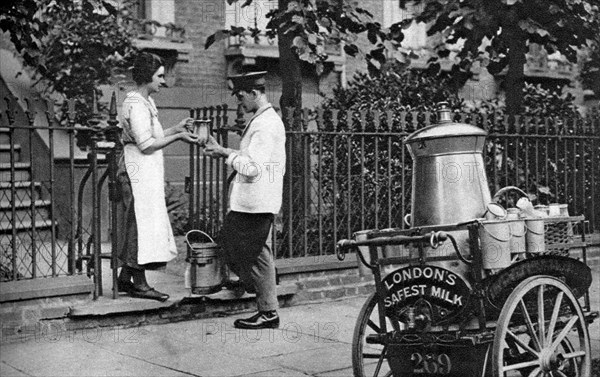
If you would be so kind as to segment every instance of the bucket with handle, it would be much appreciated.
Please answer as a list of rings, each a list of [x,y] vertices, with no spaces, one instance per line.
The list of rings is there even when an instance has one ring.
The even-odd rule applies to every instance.
[[[191,265],[190,274],[190,285],[193,294],[208,294],[220,291],[227,274],[226,269],[221,253],[221,249],[208,234],[199,230],[192,230],[185,234],[186,242],[189,248],[189,261]],[[209,242],[198,242],[190,240],[190,235],[199,234],[211,241]]]
[[[481,245],[482,259],[483,268],[489,270],[494,270],[494,271],[508,267],[511,263],[510,238],[511,240],[510,220],[483,220],[479,222],[479,227],[478,231]]]

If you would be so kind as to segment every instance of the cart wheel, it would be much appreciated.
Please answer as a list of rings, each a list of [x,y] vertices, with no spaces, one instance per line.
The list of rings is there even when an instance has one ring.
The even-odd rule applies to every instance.
[[[388,377],[392,376],[392,372],[386,358],[383,354],[384,346],[379,344],[369,344],[366,339],[368,335],[381,334],[378,308],[377,303],[377,295],[374,293],[369,296],[361,309],[355,326],[352,347],[352,364],[355,377],[377,377],[381,376]],[[397,330],[401,329],[401,324],[386,317],[386,327],[388,331]]]
[[[558,376],[563,377],[589,377],[591,372],[591,350],[587,324],[579,304],[569,287],[556,278],[545,276],[533,276],[520,283],[509,296],[500,314],[495,333],[492,362],[495,377],[523,376],[534,377]]]

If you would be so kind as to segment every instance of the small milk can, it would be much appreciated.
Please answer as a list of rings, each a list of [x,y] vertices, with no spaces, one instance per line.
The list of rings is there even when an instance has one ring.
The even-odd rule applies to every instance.
[[[510,234],[509,248],[513,257],[518,259],[524,256],[526,251],[526,240],[525,236],[526,232],[525,222],[520,216],[520,210],[517,208],[509,208],[507,211],[507,215],[506,219],[509,220]]]
[[[543,218],[525,218],[526,228],[526,248],[528,253],[535,254],[545,253],[545,223]]]
[[[496,271],[510,266],[511,262],[511,251],[510,247],[511,233],[510,224],[511,220],[504,219],[502,220],[479,220],[479,235],[481,247],[483,268],[487,270]]]

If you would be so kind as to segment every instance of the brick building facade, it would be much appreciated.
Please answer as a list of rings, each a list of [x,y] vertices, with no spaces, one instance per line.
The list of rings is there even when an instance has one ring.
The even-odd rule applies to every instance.
[[[265,28],[267,22],[266,13],[277,6],[277,0],[254,0],[252,5],[242,8],[240,2],[229,6],[227,0],[140,0],[138,16],[155,20],[163,24],[174,24],[185,28],[185,36],[169,34],[167,29],[159,27],[142,36],[136,42],[139,47],[162,55],[167,61],[167,82],[171,88],[164,89],[155,96],[163,125],[168,127],[189,114],[189,108],[227,104],[231,110],[230,117],[235,117],[235,102],[226,87],[226,76],[246,70],[267,70],[267,91],[273,104],[277,107],[281,91],[281,80],[277,44],[261,36],[256,44],[252,37],[232,38],[217,42],[208,49],[204,48],[207,37],[218,30],[236,26]],[[303,107],[315,107],[322,99],[321,94],[330,94],[336,85],[345,85],[357,71],[366,71],[366,64],[360,56],[355,58],[345,55],[340,47],[329,50],[330,59],[325,66],[325,73],[318,78],[312,67],[307,65],[303,68]],[[577,68],[558,59],[540,55],[529,54],[525,74],[530,78],[552,79],[564,85],[583,100],[582,91],[575,80]],[[466,100],[491,99],[502,95],[499,84],[502,78],[492,76],[483,67],[476,67],[474,76],[463,89],[461,94]],[[396,0],[362,0],[359,5],[368,10],[384,27],[410,16],[420,9],[401,9]],[[176,144],[165,149],[167,160],[167,180],[181,185],[187,169],[188,150]],[[403,45],[422,56],[411,64],[417,68],[424,66],[430,54],[425,35],[426,25],[420,24],[407,29]],[[107,95],[116,90],[120,99],[128,89],[127,83],[122,83],[103,92]],[[360,36],[357,44],[365,51],[369,51],[370,45],[365,36]],[[446,61],[446,69],[450,67],[450,61]],[[3,43],[6,49],[6,38]]]

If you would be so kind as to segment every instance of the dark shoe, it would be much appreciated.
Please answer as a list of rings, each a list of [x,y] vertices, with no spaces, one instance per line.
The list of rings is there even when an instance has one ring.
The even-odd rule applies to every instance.
[[[257,329],[274,328],[278,328],[280,323],[280,319],[276,311],[270,312],[259,312],[253,316],[249,318],[245,319],[239,319],[234,322],[234,327],[241,329]]]
[[[121,280],[122,279],[117,279],[117,288],[118,292],[122,292],[129,293],[134,290],[135,290],[135,286],[134,285],[131,281]]]
[[[162,293],[150,287],[140,288],[134,286],[134,290],[130,291],[130,296],[132,297],[157,300],[163,302],[169,299],[170,296],[168,294]]]

